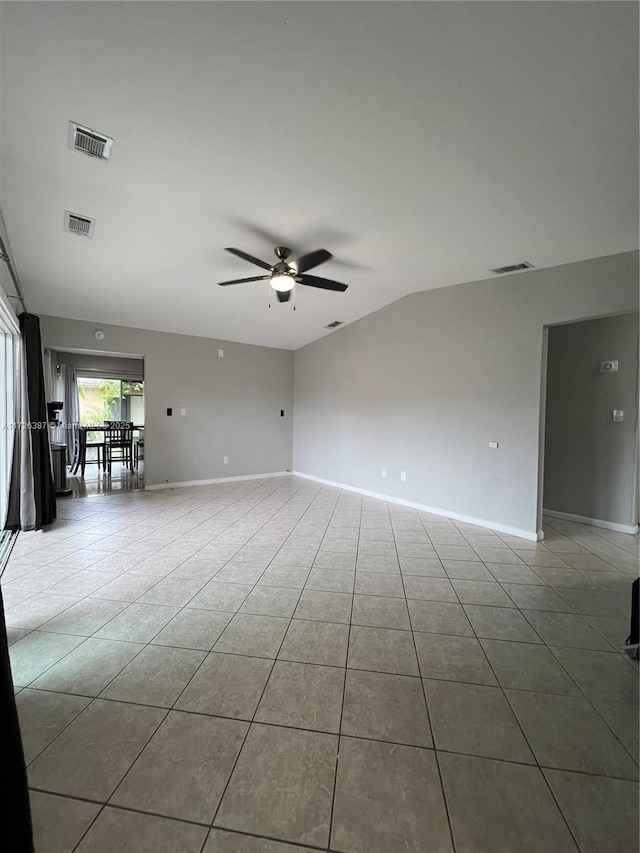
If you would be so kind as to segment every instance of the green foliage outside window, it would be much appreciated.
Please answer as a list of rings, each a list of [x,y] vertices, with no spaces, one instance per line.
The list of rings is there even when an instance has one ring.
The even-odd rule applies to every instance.
[[[130,396],[138,396],[143,394],[143,383],[123,381],[112,379],[103,379],[98,386],[81,384],[83,379],[79,379],[78,388],[81,404],[81,415],[80,420],[83,425],[101,424],[105,421],[111,420],[116,421],[129,419],[128,415],[129,409],[126,398]],[[87,441],[100,441],[101,433],[88,432]],[[96,389],[99,394],[99,403],[96,399],[96,393],[88,394]],[[87,401],[88,395],[92,398],[91,402]]]

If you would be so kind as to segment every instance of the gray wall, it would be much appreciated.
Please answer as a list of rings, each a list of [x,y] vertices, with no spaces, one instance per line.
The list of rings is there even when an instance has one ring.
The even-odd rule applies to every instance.
[[[43,316],[41,322],[43,347],[91,350],[144,357],[146,418],[145,437],[145,482],[149,485],[284,471],[292,467],[292,352],[223,341]],[[100,342],[93,337],[96,327],[104,330],[107,338]],[[166,407],[173,407],[173,417],[166,417]],[[218,358],[218,348],[224,348],[224,358]],[[180,416],[180,407],[188,409],[185,417]],[[229,464],[223,465],[224,455],[229,456]],[[285,417],[280,417],[280,409],[285,409]]]
[[[414,294],[295,352],[294,364],[294,470],[526,532],[536,533],[540,445],[541,368],[544,326],[638,309],[638,254],[634,252]],[[400,482],[400,470],[407,470],[407,482]],[[497,451],[487,446],[493,440],[500,442]],[[380,476],[383,465],[389,471],[386,480]]]
[[[549,328],[546,414],[544,508],[591,518],[630,525],[635,524],[636,460],[638,364],[638,314],[619,316]],[[598,365],[605,360],[619,360],[619,372],[601,375]],[[621,423],[612,422],[612,409],[623,409],[625,420]]]

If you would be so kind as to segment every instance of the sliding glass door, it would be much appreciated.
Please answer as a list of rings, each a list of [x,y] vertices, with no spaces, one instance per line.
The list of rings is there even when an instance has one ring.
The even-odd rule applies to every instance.
[[[140,426],[144,424],[144,383],[107,378],[78,376],[77,382],[79,395],[81,423],[86,425],[101,424],[106,420],[131,422]]]

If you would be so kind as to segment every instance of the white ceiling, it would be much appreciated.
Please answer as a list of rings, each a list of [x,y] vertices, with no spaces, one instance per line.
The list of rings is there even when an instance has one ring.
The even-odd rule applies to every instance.
[[[29,311],[294,349],[326,333],[323,326],[336,319],[350,322],[411,292],[486,278],[493,267],[521,261],[548,266],[637,248],[637,5],[632,3],[386,3],[308,2],[152,3],[5,2],[1,3],[1,205]],[[336,258],[313,272],[351,284],[345,295],[297,287],[297,310],[276,302],[269,310],[265,282],[220,289],[216,281],[260,274],[260,270],[222,251],[232,245],[269,260],[276,240],[303,252],[325,246]],[[66,148],[69,118],[115,138],[112,161],[106,165]],[[64,209],[97,218],[92,242],[63,232]]]

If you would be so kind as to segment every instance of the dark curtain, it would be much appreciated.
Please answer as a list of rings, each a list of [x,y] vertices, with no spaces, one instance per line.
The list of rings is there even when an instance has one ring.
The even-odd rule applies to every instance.
[[[10,846],[13,853],[34,853],[31,817],[26,769],[14,693],[9,656],[2,596],[0,591],[0,731],[2,739],[2,760],[0,764],[2,780],[1,788],[3,793],[0,799],[0,824],[11,839]]]
[[[33,314],[22,313],[19,317],[24,376],[21,391],[26,397],[21,410],[27,414],[28,426],[18,430],[15,440],[14,461],[12,472],[9,504],[6,527],[10,529],[31,529],[38,530],[52,522],[56,517],[56,503],[50,452],[39,318]],[[20,445],[25,441],[25,429],[29,430],[32,482],[25,483],[24,450]],[[28,526],[23,523],[24,518],[29,518]]]

